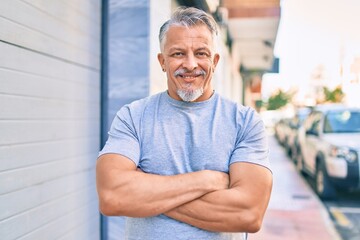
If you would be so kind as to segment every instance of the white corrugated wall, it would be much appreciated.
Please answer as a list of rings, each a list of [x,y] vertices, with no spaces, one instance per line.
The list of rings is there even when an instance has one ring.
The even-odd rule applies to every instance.
[[[100,231],[98,206],[95,185],[95,162],[99,148],[100,110],[100,50],[101,28],[101,0],[0,0],[0,236],[0,240],[13,239],[99,239]]]

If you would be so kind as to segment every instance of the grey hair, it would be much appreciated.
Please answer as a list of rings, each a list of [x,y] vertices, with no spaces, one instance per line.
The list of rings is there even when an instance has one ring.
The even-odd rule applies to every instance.
[[[159,36],[160,47],[163,51],[163,44],[166,37],[166,34],[171,26],[178,26],[191,27],[197,25],[205,25],[210,31],[214,39],[218,35],[218,31],[217,24],[213,17],[209,14],[199,9],[192,7],[178,7],[172,15],[170,19],[163,24],[160,29]]]

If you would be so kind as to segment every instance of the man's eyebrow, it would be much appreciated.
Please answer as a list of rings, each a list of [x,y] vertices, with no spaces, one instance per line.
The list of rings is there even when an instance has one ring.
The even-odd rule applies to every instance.
[[[185,49],[178,47],[173,47],[168,50],[170,51],[182,51]]]
[[[196,51],[200,51],[204,50],[209,51],[210,49],[206,47],[199,47],[201,48],[197,48]]]

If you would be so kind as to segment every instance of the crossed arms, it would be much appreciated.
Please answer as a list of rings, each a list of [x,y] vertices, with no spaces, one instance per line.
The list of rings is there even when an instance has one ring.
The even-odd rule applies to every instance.
[[[162,176],[138,171],[136,165],[129,159],[119,154],[104,154],[97,160],[97,189],[99,197],[100,211],[105,215],[116,216],[147,217],[162,214],[205,230],[220,232],[255,232],[259,230],[269,201],[272,185],[272,173],[266,168],[255,164],[240,162],[231,164],[229,174],[221,172],[208,170],[170,176]]]

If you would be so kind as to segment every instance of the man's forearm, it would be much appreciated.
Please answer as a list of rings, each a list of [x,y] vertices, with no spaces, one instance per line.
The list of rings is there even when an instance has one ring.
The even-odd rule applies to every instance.
[[[133,164],[123,160],[114,160],[109,158],[107,159],[100,159],[97,166],[97,185],[100,203],[100,209],[106,215],[119,215],[135,217],[145,217],[157,215],[168,211],[194,199],[198,198],[207,193],[228,187],[228,178],[227,174],[207,170],[185,174],[170,176],[162,176],[138,172]],[[122,161],[122,165],[118,164]]]
[[[232,165],[230,175],[236,178],[230,185],[229,189],[220,190],[209,193],[197,199],[180,206],[166,213],[167,216],[205,230],[220,232],[255,232],[259,230],[269,201],[272,185],[272,175],[267,169],[259,166],[243,163]]]
[[[238,190],[229,189],[227,190],[221,190],[209,193],[197,199],[171,210],[164,214],[170,217],[205,230],[219,232],[241,232],[245,231],[249,232],[250,228],[253,224],[252,219],[254,219],[251,207],[246,205],[246,196],[242,196],[234,191]]]
[[[118,207],[119,212],[115,215],[122,215],[136,217],[145,217],[157,215],[163,213],[180,205],[198,198],[207,193],[216,190],[209,186],[203,185],[203,181],[199,181],[206,175],[200,172],[185,175],[169,176],[161,176],[130,171],[121,173],[123,179],[127,179],[117,186],[113,188],[113,197],[119,200],[114,208]]]

